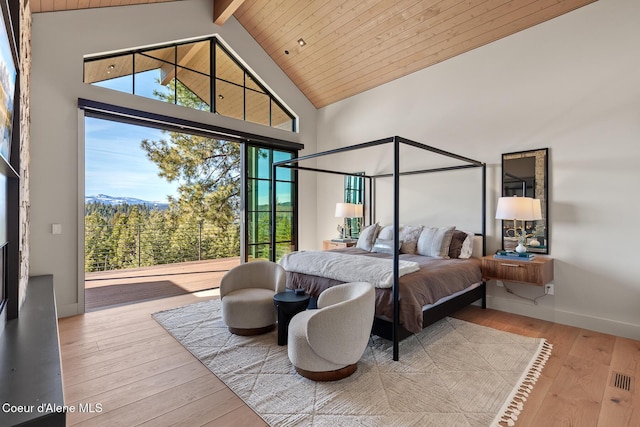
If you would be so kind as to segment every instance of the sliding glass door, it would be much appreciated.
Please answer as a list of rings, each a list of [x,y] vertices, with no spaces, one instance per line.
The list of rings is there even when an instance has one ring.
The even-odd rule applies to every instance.
[[[85,200],[86,224],[91,230],[85,236],[86,272],[118,269],[223,257],[238,256],[240,262],[271,258],[273,249],[270,236],[272,211],[276,214],[276,233],[275,254],[277,259],[297,247],[296,171],[278,167],[276,179],[276,195],[274,204],[271,193],[272,163],[297,157],[297,145],[275,140],[273,146],[256,144],[241,137],[234,140],[220,138],[215,132],[194,129],[196,134],[185,133],[173,125],[148,127],[144,117],[123,123],[107,112],[92,113],[85,117]],[[147,229],[158,222],[165,227],[168,220],[172,224],[164,231],[149,234]],[[128,233],[114,233],[124,228],[125,221]],[[143,192],[131,192],[138,188],[148,189]],[[155,239],[152,243],[147,242],[148,235]]]
[[[296,185],[295,180],[296,174],[292,169],[278,168],[276,179],[276,205],[272,206],[271,188],[272,168],[272,163],[294,158],[295,152],[277,150],[263,147],[248,146],[246,153],[246,195],[245,199],[247,252],[244,259],[248,261],[261,259],[270,260],[272,250],[270,237],[272,208],[276,210],[276,259],[295,249],[296,241],[296,208],[295,197]]]

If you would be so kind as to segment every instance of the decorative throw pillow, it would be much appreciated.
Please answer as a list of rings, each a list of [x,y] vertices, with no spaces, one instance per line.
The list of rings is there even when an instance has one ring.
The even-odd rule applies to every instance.
[[[449,248],[449,252],[448,254],[449,258],[456,259],[460,257],[462,247],[465,240],[468,236],[466,232],[459,230],[455,230],[453,234],[451,242]]]
[[[383,227],[382,227],[378,234],[378,238],[385,240],[393,239],[393,234],[394,230],[392,225],[388,225]],[[402,226],[401,225],[400,230],[402,230]]]
[[[383,239],[377,238],[371,252],[383,253],[392,254],[393,256],[393,239]],[[402,241],[399,242],[399,248],[402,244]]]
[[[423,227],[421,226],[405,226],[400,229],[399,237],[402,242],[400,249],[400,253],[413,254],[417,254],[417,243],[421,232]]]
[[[466,259],[472,257],[473,247],[475,237],[474,233],[466,233],[467,235],[463,243],[459,257],[459,258]]]
[[[417,249],[418,254],[431,257],[440,258],[447,258],[452,237],[455,230],[455,226],[449,227],[424,227],[418,240]]]
[[[375,242],[371,251],[373,252],[382,253],[386,253],[393,254],[392,248],[393,246],[393,241],[388,239],[383,239],[377,238]]]
[[[388,225],[381,227],[377,237],[383,239],[393,239],[394,235],[394,229],[393,225]],[[401,236],[403,232],[403,230],[406,226],[402,224],[400,224],[399,229],[399,235]]]
[[[363,229],[360,233],[360,235],[356,244],[356,248],[362,249],[367,251],[371,251],[377,236],[380,228],[377,222],[368,226]]]

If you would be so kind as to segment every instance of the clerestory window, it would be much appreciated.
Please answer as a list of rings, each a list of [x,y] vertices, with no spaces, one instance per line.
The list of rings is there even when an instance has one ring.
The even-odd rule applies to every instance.
[[[248,70],[224,47],[215,36],[202,40],[171,44],[104,56],[84,58],[84,83],[95,85],[191,108],[210,112],[263,125],[295,132],[297,126],[295,116]]]

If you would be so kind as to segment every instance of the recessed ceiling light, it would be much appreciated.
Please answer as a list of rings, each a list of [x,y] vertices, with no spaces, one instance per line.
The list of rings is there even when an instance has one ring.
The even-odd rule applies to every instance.
[[[302,47],[306,45],[307,43],[303,40],[305,39],[301,38],[297,41],[298,43],[301,47]]]

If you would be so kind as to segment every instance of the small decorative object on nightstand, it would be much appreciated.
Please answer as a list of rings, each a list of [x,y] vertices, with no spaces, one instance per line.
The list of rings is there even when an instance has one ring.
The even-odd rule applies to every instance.
[[[513,259],[506,259],[496,258],[492,255],[482,257],[482,275],[484,280],[492,279],[496,280],[517,282],[539,286],[543,286],[552,281],[554,277],[553,258],[544,256],[537,256],[533,259],[525,261]]]
[[[327,250],[343,248],[353,247],[356,245],[357,241],[356,239],[352,239],[350,240],[342,240],[338,241],[330,240],[323,240],[322,249],[323,250]]]

